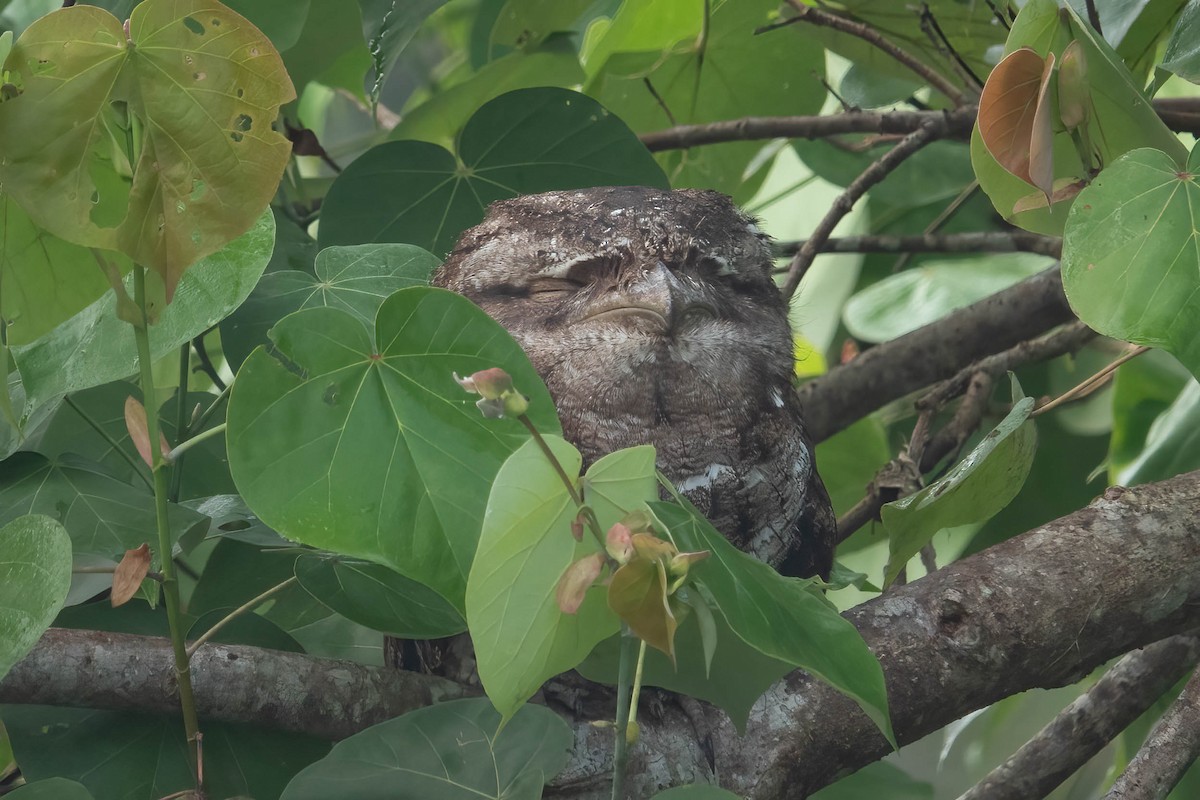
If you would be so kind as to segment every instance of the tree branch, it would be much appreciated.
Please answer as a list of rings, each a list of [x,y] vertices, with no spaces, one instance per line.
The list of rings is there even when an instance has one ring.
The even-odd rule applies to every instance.
[[[1200,671],[1191,678],[1178,698],[1151,732],[1133,760],[1106,796],[1104,800],[1164,800],[1200,754]]]
[[[906,159],[918,151],[935,138],[934,127],[923,127],[910,134],[856,177],[833,202],[810,236],[792,258],[781,290],[785,298],[790,298],[826,240],[830,237],[835,227],[849,212],[855,203],[873,186],[880,182]]]
[[[1061,278],[1057,266],[896,339],[870,348],[846,364],[805,383],[797,390],[803,405],[805,423],[814,441],[821,441],[877,409],[912,392],[952,376],[966,366],[982,358],[1007,349],[1074,318],[1062,290]]]
[[[418,673],[252,647],[213,643],[197,652],[190,661],[199,715],[206,719],[258,725],[334,739],[344,738],[363,728],[432,703],[478,693],[446,680]],[[178,700],[173,691],[171,649],[168,639],[86,630],[50,629],[24,659],[16,664],[0,683],[0,703],[60,705],[160,713],[178,713]]]
[[[889,691],[893,725],[901,742],[911,742],[973,710],[1029,688],[1068,685],[1117,655],[1200,625],[1200,471],[1131,490],[1114,489],[1086,508],[949,566],[846,613],[881,660]],[[757,799],[801,796],[887,754],[889,747],[855,703],[799,670],[773,686],[753,710],[746,736],[740,738],[724,713],[700,703],[687,704],[696,720],[675,703],[640,720],[641,738],[631,752],[630,796],[650,797],[658,788],[719,777],[724,786]],[[213,645],[198,652],[195,665],[197,702],[202,716],[337,737],[427,703],[470,693],[456,684],[423,675],[248,647]],[[0,702],[69,704],[77,706],[160,711],[172,708],[169,647],[164,640],[87,631],[52,630],[0,683]],[[575,798],[607,798],[612,736],[581,714],[575,720],[576,754],[548,795]],[[713,732],[711,740],[697,742],[697,728]]]
[[[692,125],[676,125],[667,129],[640,134],[639,138],[652,152],[725,142],[785,138],[821,138],[843,134],[862,133],[901,135],[911,133],[927,124],[937,127],[937,138],[968,139],[975,121],[977,106],[966,105],[951,111],[927,111],[851,112],[827,115],[803,116],[751,117]],[[1162,98],[1151,101],[1153,106],[1165,124],[1174,131],[1200,136],[1200,98]]]
[[[866,235],[828,238],[819,248],[820,253],[970,253],[993,252],[1031,252],[1058,258],[1061,254],[1062,238],[1017,230],[996,232],[975,232],[951,234],[885,235]],[[793,256],[805,244],[806,240],[783,242],[778,245],[781,256]]]
[[[977,106],[967,106],[951,111],[926,111],[850,112],[826,115],[766,117],[752,117],[693,125],[679,125],[662,130],[641,134],[639,138],[652,152],[725,142],[785,138],[801,138],[814,139],[853,133],[865,133],[906,135],[926,126],[933,127],[935,138],[955,138],[965,140],[969,137],[977,115]]]
[[[1045,797],[1097,753],[1194,667],[1200,655],[1200,634],[1193,632],[1172,637],[1127,655],[1005,762],[990,773],[978,784],[962,795],[958,800],[1022,800]]]
[[[825,11],[805,5],[797,0],[787,0],[799,19],[814,25],[829,27],[862,39],[874,46],[914,73],[949,99],[956,106],[964,104],[963,92],[933,68],[883,36],[880,32],[865,24]]]

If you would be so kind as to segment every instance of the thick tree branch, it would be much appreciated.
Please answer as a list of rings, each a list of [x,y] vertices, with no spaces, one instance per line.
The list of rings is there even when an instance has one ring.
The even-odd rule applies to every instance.
[[[893,726],[901,743],[912,742],[978,708],[1027,689],[1057,687],[1074,683],[1113,657],[1200,625],[1200,471],[1129,490],[1113,489],[1086,508],[947,567],[846,612],[881,661],[888,686]],[[667,785],[718,780],[724,787],[758,800],[804,797],[846,773],[883,757],[890,749],[871,722],[851,701],[799,670],[778,683],[754,706],[746,736],[740,738],[723,713],[706,707],[704,724],[668,712],[660,721],[645,720],[630,764],[635,769],[629,796],[648,797]],[[568,787],[553,796],[605,798],[601,767],[610,749],[608,734],[577,723],[577,753],[589,754],[583,763],[576,759],[554,785]],[[703,729],[716,752],[711,764],[691,730]]]
[[[1063,293],[1060,273],[1055,267],[901,337],[869,349],[846,364],[808,382],[797,389],[805,410],[804,420],[815,442],[825,439],[873,411],[912,392],[952,376],[975,361],[1014,346],[1074,318]]]
[[[1105,746],[1193,668],[1200,657],[1200,634],[1193,633],[1174,636],[1126,656],[1004,763],[991,772],[981,782],[961,796],[958,800],[1022,800],[1045,797]]]
[[[1151,732],[1133,760],[1106,796],[1104,800],[1164,800],[1200,754],[1200,671],[1191,677],[1181,694]]]
[[[201,718],[238,723],[251,722],[276,729],[339,739],[378,722],[436,702],[476,693],[444,679],[400,670],[367,667],[353,662],[314,658],[299,654],[242,646],[207,644],[191,660],[193,682]],[[178,701],[173,692],[170,642],[166,639],[87,630],[51,629],[0,683],[0,703],[44,704],[163,713],[178,712]]]
[[[1114,656],[1200,625],[1200,471],[1166,481],[1109,493],[1088,507],[884,595],[847,613],[881,661],[888,685],[893,724],[901,742],[911,742],[977,708],[1028,688],[1069,685]],[[663,786],[719,778],[726,787],[762,800],[801,796],[888,753],[888,745],[853,702],[798,671],[773,686],[753,710],[746,737],[739,737],[724,713],[699,703],[666,707],[660,715],[646,714],[640,720],[642,735],[631,756],[630,796],[647,797]],[[455,684],[410,673],[244,647],[213,645],[199,651],[195,665],[196,693],[202,716],[338,737],[428,702],[464,694]],[[0,702],[41,703],[147,710],[172,709],[169,652],[162,640],[83,631],[54,630],[0,684]],[[612,731],[595,729],[586,714],[574,721],[577,744],[569,769],[555,781],[552,797],[607,798]]]
[[[995,232],[976,232],[948,234],[884,235],[867,235],[829,238],[819,248],[820,253],[970,253],[993,252],[1032,252],[1057,258],[1061,255],[1062,239],[1018,230]],[[805,240],[778,243],[778,252],[784,256],[795,255],[805,243]]]
[[[837,225],[872,186],[876,185],[908,158],[935,138],[934,128],[922,127],[907,136],[890,150],[870,165],[840,193],[812,233],[792,258],[781,290],[785,298],[791,298],[804,275],[818,253]]]

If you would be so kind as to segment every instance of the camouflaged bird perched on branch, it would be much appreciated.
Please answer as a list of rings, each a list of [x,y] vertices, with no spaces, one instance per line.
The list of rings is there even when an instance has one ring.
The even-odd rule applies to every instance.
[[[498,321],[520,342],[555,399],[566,438],[579,448],[587,465],[613,450],[648,443],[656,447],[658,466],[731,542],[790,575],[829,575],[836,527],[825,486],[818,475],[793,386],[793,343],[784,302],[771,277],[772,255],[768,237],[723,194],[694,190],[663,191],[644,187],[608,187],[525,196],[492,204],[483,222],[464,233],[433,282],[465,295]]]

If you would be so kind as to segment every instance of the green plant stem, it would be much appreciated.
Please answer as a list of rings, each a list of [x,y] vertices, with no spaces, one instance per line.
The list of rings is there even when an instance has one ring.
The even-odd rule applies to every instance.
[[[297,582],[297,577],[293,576],[265,591],[228,614],[211,627],[202,635],[194,641],[187,650],[188,657],[193,656],[198,649],[206,643],[218,632],[230,622],[248,612],[280,591]]]
[[[226,429],[226,423],[222,423],[208,430],[202,431],[188,439],[179,443],[175,448],[170,451],[170,459],[174,461],[185,452],[200,443],[206,440],[225,433]]]
[[[517,418],[530,433],[532,437],[555,470],[568,492],[572,500],[580,510],[589,528],[602,550],[606,547],[605,535],[601,529],[592,509],[585,504],[582,497],[562,466],[540,433],[524,413]]]
[[[168,514],[169,475],[167,466],[158,447],[151,447],[159,556],[162,564],[163,584],[178,689],[190,756],[194,771],[198,766],[199,726],[185,642],[178,581],[173,560]],[[145,267],[134,265],[135,301],[142,314],[141,325],[134,325],[149,441],[153,443],[159,441],[159,416],[160,407],[153,379],[148,320],[146,313]]]
[[[633,728],[636,724],[638,707],[642,682],[645,657],[647,649],[647,645],[645,640],[640,640],[639,649],[629,705],[629,727]]]
[[[176,438],[181,444],[189,438],[188,424],[189,420],[186,407],[188,386],[191,347],[189,342],[185,342],[181,347],[178,380],[176,412]],[[182,466],[173,450],[171,460],[175,464],[172,472],[169,498],[171,502],[178,502],[182,481]]]
[[[615,736],[613,770],[612,800],[625,800],[624,785],[628,756],[628,728],[629,724],[632,675],[634,668],[634,644],[638,641],[629,631],[627,626],[623,625],[622,629],[617,688],[617,717],[615,727]]]
[[[68,406],[72,409],[109,444],[111,448],[131,466],[133,470],[149,489],[153,490],[153,483],[147,478],[142,469],[143,464],[135,459],[102,426],[88,414],[74,401],[70,395],[66,395],[64,399]]]
[[[224,387],[211,403],[209,407],[204,410],[196,421],[193,427],[196,430],[201,430],[223,402],[228,399],[229,393],[233,385],[232,381],[231,383]]]

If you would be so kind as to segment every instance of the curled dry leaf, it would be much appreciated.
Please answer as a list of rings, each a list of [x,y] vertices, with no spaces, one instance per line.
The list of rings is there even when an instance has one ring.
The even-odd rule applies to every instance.
[[[114,608],[123,604],[133,597],[148,573],[151,561],[151,556],[148,544],[144,543],[135,549],[127,550],[121,561],[114,570],[111,597],[111,603]]]
[[[567,614],[575,614],[583,602],[587,591],[595,582],[599,576],[604,564],[604,554],[598,551],[573,562],[563,574],[556,589],[556,601],[561,611]]]
[[[124,416],[130,437],[143,461],[153,469],[153,462],[150,448],[146,414],[144,406],[136,398],[128,396],[125,403]],[[167,460],[171,449],[160,429],[159,434],[159,444],[161,455]]]
[[[1006,56],[992,71],[981,94],[977,124],[983,143],[996,161],[1006,170],[1029,183],[1038,185],[1031,174],[1031,163],[1036,138],[1039,176],[1044,177],[1045,159],[1049,159],[1049,145],[1052,135],[1049,112],[1042,107],[1049,104],[1049,93],[1046,88],[1053,70],[1053,53],[1045,59],[1030,47],[1022,47]],[[1034,131],[1039,125],[1043,130],[1039,134]]]

